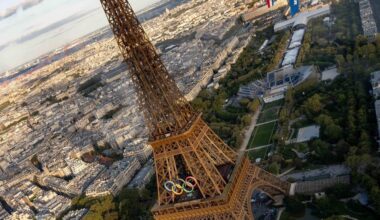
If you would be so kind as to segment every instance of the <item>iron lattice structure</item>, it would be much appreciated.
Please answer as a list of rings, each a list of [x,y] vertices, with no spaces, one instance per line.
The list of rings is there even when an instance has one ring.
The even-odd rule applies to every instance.
[[[245,155],[240,157],[215,134],[201,118],[201,114],[195,112],[179,90],[173,79],[169,74],[151,42],[148,38],[127,0],[100,0],[110,24],[120,49],[127,65],[139,99],[139,106],[143,114],[150,133],[149,139],[153,148],[157,180],[158,198],[157,203],[152,210],[155,219],[253,219],[249,204],[253,189],[260,187],[272,195],[278,193],[287,194],[291,185],[281,181],[272,175],[251,164]],[[183,179],[187,176],[193,176],[197,181],[197,185],[192,193],[177,195],[165,189],[165,183],[170,180]]]

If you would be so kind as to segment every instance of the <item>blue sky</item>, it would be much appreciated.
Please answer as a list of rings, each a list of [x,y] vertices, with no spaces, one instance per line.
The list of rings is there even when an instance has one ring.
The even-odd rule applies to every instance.
[[[13,68],[55,49],[96,30],[108,24],[100,4],[100,0],[45,0],[41,2],[38,0],[0,0],[0,73]],[[132,7],[137,11],[160,0],[130,0]],[[35,4],[34,6],[23,10],[22,6],[28,4]],[[14,15],[5,18],[9,13]]]

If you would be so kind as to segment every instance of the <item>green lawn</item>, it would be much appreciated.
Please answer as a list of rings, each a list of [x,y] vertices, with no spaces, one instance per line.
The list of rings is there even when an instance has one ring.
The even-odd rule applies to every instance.
[[[269,109],[268,109],[264,111],[262,111],[257,122],[258,123],[262,123],[278,119],[279,107],[274,107]]]
[[[264,104],[264,106],[262,110],[263,111],[274,108],[275,107],[280,107],[284,104],[284,100],[282,99],[280,100],[269,103]]]
[[[275,131],[277,127],[277,122],[273,122],[258,126],[254,129],[254,130],[250,139],[248,149],[257,147],[271,144],[273,134]]]
[[[261,159],[265,159],[267,155],[268,149],[270,147],[267,147],[263,148],[256,150],[249,151],[248,156],[251,161],[256,161],[256,159],[261,158]]]

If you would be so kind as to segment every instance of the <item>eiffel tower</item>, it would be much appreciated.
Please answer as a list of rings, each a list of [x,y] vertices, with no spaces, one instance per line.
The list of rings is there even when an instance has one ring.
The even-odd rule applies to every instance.
[[[259,188],[271,196],[289,193],[290,184],[281,180],[269,173],[250,163],[246,155],[239,155],[227,145],[217,136],[201,118],[201,114],[195,111],[179,90],[143,29],[130,5],[127,0],[100,0],[125,61],[128,65],[130,74],[138,95],[138,103],[149,131],[149,141],[153,149],[157,181],[158,196],[156,205],[152,208],[152,214],[156,220],[182,219],[229,219],[253,219],[250,201],[253,191]]]

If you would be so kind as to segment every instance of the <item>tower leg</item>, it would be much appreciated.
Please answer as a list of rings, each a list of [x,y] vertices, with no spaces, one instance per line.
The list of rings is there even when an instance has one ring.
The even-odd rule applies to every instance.
[[[228,192],[224,193],[216,199],[208,199],[201,201],[197,201],[184,203],[182,207],[180,203],[178,203],[174,206],[164,208],[157,206],[152,209],[155,219],[160,220],[214,220],[226,219],[231,220],[240,220],[244,219],[249,220],[254,220],[253,212],[251,202],[251,198],[254,190],[260,189],[267,193],[272,198],[280,194],[288,195],[291,184],[282,181],[275,176],[250,163],[249,159],[245,157],[237,162],[234,172],[231,177],[230,183],[227,187]]]

